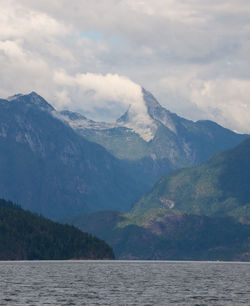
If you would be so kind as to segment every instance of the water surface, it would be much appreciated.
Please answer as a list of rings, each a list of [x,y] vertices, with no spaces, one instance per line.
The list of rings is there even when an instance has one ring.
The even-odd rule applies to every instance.
[[[172,305],[250,305],[250,263],[194,262],[144,261],[31,261],[27,262],[0,262],[0,305]]]

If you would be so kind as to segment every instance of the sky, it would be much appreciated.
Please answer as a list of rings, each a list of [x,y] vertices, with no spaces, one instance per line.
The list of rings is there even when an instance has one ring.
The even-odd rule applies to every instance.
[[[241,133],[250,133],[250,0],[244,0],[77,0],[0,0],[0,97],[5,98],[14,94],[35,91],[59,110],[66,109],[80,111],[92,119],[107,121],[113,121],[122,115],[129,105],[141,98],[141,86],[152,93],[162,105],[171,111],[191,120],[210,119],[226,127]]]

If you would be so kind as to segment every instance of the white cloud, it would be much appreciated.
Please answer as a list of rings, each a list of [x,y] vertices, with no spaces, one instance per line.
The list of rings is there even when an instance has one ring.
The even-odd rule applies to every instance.
[[[141,87],[127,78],[128,77],[120,76],[117,74],[108,74],[104,75],[91,73],[81,74],[76,74],[75,76],[71,76],[64,71],[60,70],[55,72],[54,76],[54,80],[56,84],[69,89],[74,87],[74,90],[79,90],[83,92],[83,94],[91,94],[93,101],[118,101],[123,104],[127,106],[131,104],[138,104],[139,106],[143,105],[142,100],[142,94]],[[79,103],[83,103],[81,100]]]
[[[50,77],[50,68],[46,61],[42,58],[36,56],[29,51],[24,49],[23,46],[22,40],[18,40],[14,41],[7,40],[5,41],[0,41],[0,54],[1,70],[0,77],[1,87],[0,92],[3,97],[19,92],[28,92],[34,90],[40,91],[41,90],[47,93],[48,81]]]
[[[195,120],[202,119],[209,119],[217,122],[227,127],[242,133],[249,133],[250,129],[249,121],[250,107],[250,79],[242,80],[244,79],[224,78],[219,78],[207,80],[203,80],[194,75],[186,75],[186,77],[163,79],[161,81],[162,86],[164,86],[166,91],[172,93],[172,96],[179,97],[175,100],[181,100],[188,101],[190,107],[191,102],[194,109],[198,110],[196,114],[189,112],[189,117]]]
[[[58,35],[63,36],[69,32],[70,28],[57,21],[57,20],[45,13],[23,7],[20,1],[1,1],[0,22],[0,39],[7,39],[19,37],[25,38],[27,40],[41,37]]]
[[[191,95],[190,100],[206,113],[209,113],[210,118],[224,125],[241,132],[249,132],[250,130],[249,118],[250,110],[250,79],[246,80],[232,79],[217,79],[211,80],[198,84],[201,86],[194,87],[191,91]]]
[[[78,74],[74,76],[70,76],[63,70],[55,72],[54,79],[55,83],[62,87],[62,91],[57,92],[58,101],[55,101],[58,109],[65,108],[65,107],[73,109],[84,109],[98,107],[101,103],[103,107],[109,108],[109,103],[118,103],[124,105],[127,109],[129,106],[129,121],[126,126],[133,129],[138,133],[146,140],[152,139],[155,131],[155,127],[152,120],[147,113],[147,109],[143,99],[142,89],[143,88],[126,77],[115,74],[107,74],[105,75],[89,73],[83,74]],[[69,91],[78,92],[77,97],[72,102],[69,97]],[[87,99],[87,105],[85,104]],[[65,90],[66,87],[68,91]]]

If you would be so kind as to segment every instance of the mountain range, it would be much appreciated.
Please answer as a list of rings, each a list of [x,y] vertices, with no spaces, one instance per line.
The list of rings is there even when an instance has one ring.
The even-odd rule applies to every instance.
[[[46,101],[40,96],[33,92],[27,95],[16,95],[7,99],[0,99],[0,197],[19,203],[26,209],[37,212],[54,219],[58,219],[83,213],[105,210],[129,211],[132,207],[153,185],[161,176],[177,168],[198,164],[208,158],[214,153],[235,146],[248,136],[237,134],[210,121],[201,121],[195,122],[181,118],[162,107],[150,93],[142,88],[144,112],[142,118],[139,110],[132,106],[113,124],[93,122],[80,114],[68,111],[58,112]]]

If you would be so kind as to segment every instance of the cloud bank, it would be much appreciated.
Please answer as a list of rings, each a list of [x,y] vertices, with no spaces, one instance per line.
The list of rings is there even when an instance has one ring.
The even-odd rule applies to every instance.
[[[55,83],[59,85],[63,88],[67,88],[69,91],[73,88],[80,91],[85,95],[87,93],[91,93],[93,100],[99,101],[101,100],[120,101],[123,105],[136,104],[140,107],[143,105],[142,100],[142,94],[141,87],[127,78],[123,76],[119,76],[118,74],[106,74],[106,75],[90,73],[82,74],[76,74],[75,76],[71,76],[61,69],[60,71],[55,71],[54,78]],[[82,101],[79,101],[79,108],[81,105]],[[58,101],[59,105],[60,108],[60,101]],[[66,104],[70,102],[67,100]]]
[[[141,102],[140,84],[155,95],[163,106],[193,120],[204,119],[211,119],[233,130],[250,133],[250,127],[248,120],[250,113],[249,89],[250,79],[249,63],[250,59],[250,2],[246,0],[209,0],[186,0],[182,1],[174,0],[143,1],[131,0],[80,1],[76,0],[69,2],[65,0],[44,1],[22,0],[0,0],[1,7],[0,16],[0,62],[1,66],[0,79],[0,96],[5,97],[20,92],[36,91],[57,107],[77,109],[95,119],[113,120],[120,116],[130,103],[144,112]]]

